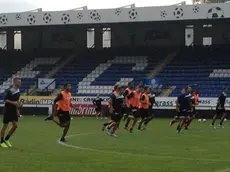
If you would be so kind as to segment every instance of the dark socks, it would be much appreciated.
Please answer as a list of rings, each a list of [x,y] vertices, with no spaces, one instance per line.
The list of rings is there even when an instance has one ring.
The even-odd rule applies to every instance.
[[[222,118],[220,122],[221,127],[222,126],[224,121],[224,118]]]
[[[10,135],[8,135],[5,137],[5,141],[8,141],[10,139]]]
[[[1,143],[5,142],[4,141],[4,138],[1,138]]]
[[[125,127],[128,127],[130,120],[131,119],[127,119],[127,121],[125,125]]]

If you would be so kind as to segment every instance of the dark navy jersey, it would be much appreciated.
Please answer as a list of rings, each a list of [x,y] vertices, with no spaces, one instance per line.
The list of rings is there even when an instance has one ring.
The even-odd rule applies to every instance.
[[[155,98],[155,94],[150,94],[149,97],[150,104],[150,108],[152,108],[152,106],[156,103]]]
[[[97,97],[93,100],[93,104],[98,107],[101,107],[102,105],[102,103],[103,99],[99,97]]]
[[[227,96],[225,92],[222,92],[218,99],[217,106],[218,110],[219,109],[225,108],[224,107],[226,99]]]
[[[19,101],[20,95],[20,91],[19,89],[11,88],[9,89],[8,89],[5,91],[4,100],[17,101]],[[14,111],[18,108],[16,106],[9,103],[5,103],[5,111]]]
[[[124,96],[119,94],[112,94],[110,97],[112,101],[112,106],[115,112],[117,113],[121,113],[123,109],[124,101]]]
[[[180,106],[179,107],[181,112],[186,112],[191,110],[192,97],[191,94],[185,93],[183,94],[181,94],[177,99]]]

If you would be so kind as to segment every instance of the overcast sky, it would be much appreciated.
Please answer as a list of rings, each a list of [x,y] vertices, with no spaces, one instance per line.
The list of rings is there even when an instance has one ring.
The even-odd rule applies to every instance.
[[[18,12],[39,8],[43,8],[44,11],[50,11],[50,10],[54,11],[71,9],[83,6],[88,6],[89,9],[111,8],[114,8],[123,6],[135,3],[137,7],[144,6],[152,6],[171,5],[180,2],[184,0],[83,0],[84,1],[78,0],[0,0],[0,13],[9,12]],[[187,4],[191,4],[191,0],[185,0]]]

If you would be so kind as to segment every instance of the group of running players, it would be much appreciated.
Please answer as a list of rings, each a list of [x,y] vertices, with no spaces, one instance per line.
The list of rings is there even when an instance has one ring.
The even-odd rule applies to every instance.
[[[109,135],[117,137],[116,132],[118,130],[120,123],[122,119],[125,121],[125,127],[124,129],[130,132],[132,132],[138,121],[140,119],[138,127],[138,130],[145,130],[147,125],[153,118],[153,110],[152,108],[154,104],[157,105],[156,101],[155,100],[155,95],[153,92],[152,88],[149,86],[143,86],[142,84],[138,85],[134,90],[133,82],[129,82],[131,83],[128,83],[128,87],[126,89],[122,86],[118,85],[115,85],[114,90],[111,95],[108,103],[109,107],[109,111],[111,115],[111,119],[110,121],[103,124],[102,129],[102,130],[106,129],[106,131]]]
[[[153,105],[159,106],[158,105],[155,100],[155,95],[151,87],[140,84],[135,88],[132,82],[129,82],[127,88],[116,84],[108,102],[111,120],[103,124],[102,129],[106,131],[109,135],[116,137],[116,132],[119,128],[120,123],[122,119],[125,121],[125,125],[124,129],[132,133],[139,119],[138,130],[145,130],[147,125],[154,117],[153,110]],[[20,93],[21,79],[16,76],[13,80],[13,86],[6,90],[4,99],[5,105],[5,109],[3,117],[3,125],[0,132],[0,137],[1,139],[0,146],[6,148],[12,146],[9,140],[18,127],[18,119],[22,105],[19,100],[20,98]],[[186,87],[176,101],[176,108],[178,115],[171,121],[170,125],[176,122],[179,122],[177,129],[179,134],[184,126],[186,130],[195,117],[196,113],[195,107],[198,105],[199,100],[199,96],[198,92],[192,92],[192,87]],[[58,94],[53,103],[53,114],[49,116],[45,120],[52,120],[59,126],[63,128],[63,133],[60,140],[61,142],[65,142],[65,137],[69,129],[71,120],[69,112],[70,108],[74,108],[71,103],[71,84],[68,83],[64,85],[64,89]],[[225,107],[224,108],[227,95],[227,89],[224,89],[220,96],[219,96],[216,108],[216,113],[213,118],[212,127],[214,127],[215,121],[218,115],[222,115],[219,127],[223,127],[223,123],[226,116]],[[102,99],[98,97],[93,103],[97,106],[101,105]],[[5,132],[10,122],[13,123],[5,138]],[[97,115],[101,111],[101,107],[96,107]]]

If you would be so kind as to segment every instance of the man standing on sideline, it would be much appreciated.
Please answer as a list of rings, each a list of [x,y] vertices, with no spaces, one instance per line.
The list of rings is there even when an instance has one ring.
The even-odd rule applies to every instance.
[[[20,92],[19,88],[21,87],[21,80],[19,77],[15,77],[13,80],[13,86],[6,90],[5,93],[4,99],[5,105],[5,107],[3,119],[3,126],[2,126],[0,134],[1,134],[1,147],[7,148],[8,147],[12,147],[11,143],[9,141],[10,137],[11,137],[18,127],[18,116],[20,115],[19,112],[19,108],[21,108],[21,106],[19,102],[20,96]],[[13,123],[11,128],[8,132],[7,136],[5,138],[5,132],[8,127],[9,122]]]

